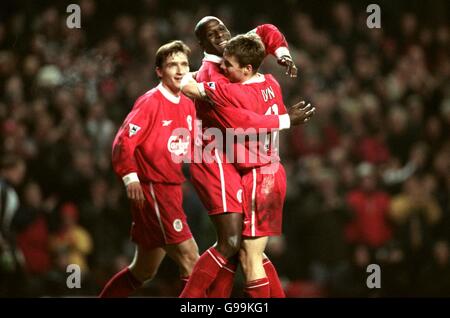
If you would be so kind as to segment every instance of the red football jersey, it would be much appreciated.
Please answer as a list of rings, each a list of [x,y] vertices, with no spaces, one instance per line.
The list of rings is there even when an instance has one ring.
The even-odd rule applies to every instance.
[[[160,182],[174,184],[180,184],[185,180],[181,168],[181,160],[184,156],[188,156],[190,151],[190,144],[193,139],[195,112],[193,101],[183,95],[177,97],[172,94],[160,84],[141,96],[135,103],[132,110],[128,115],[119,130],[113,143],[112,161],[115,172],[121,177],[127,176],[131,173],[136,173],[141,182]],[[183,130],[177,131],[177,127]]]
[[[250,111],[243,109],[238,110],[231,108],[216,108],[212,107],[207,102],[196,100],[195,102],[198,119],[202,120],[202,126],[204,130],[209,127],[228,128],[234,128],[238,127],[247,128],[271,128],[276,129],[280,127],[278,116],[269,116],[263,117]],[[255,31],[260,37],[266,48],[266,53],[275,55],[278,57],[289,53],[288,49],[288,45],[283,35],[274,25],[267,24],[256,27]],[[195,79],[199,82],[229,83],[229,81],[221,72],[220,65],[222,58],[214,55],[205,53],[205,57]]]
[[[228,83],[214,82],[202,83],[203,90],[214,103],[216,109],[233,106],[239,109],[251,110],[257,114],[264,115],[274,114],[279,115],[286,114],[287,111],[283,101],[281,89],[279,84],[272,75],[268,75],[256,74],[253,78],[243,83]],[[235,149],[231,159],[232,159],[238,169],[247,169],[265,165],[271,162],[279,162],[278,147],[278,142],[279,136],[277,131],[266,134],[262,134],[248,140],[241,140],[235,143]]]

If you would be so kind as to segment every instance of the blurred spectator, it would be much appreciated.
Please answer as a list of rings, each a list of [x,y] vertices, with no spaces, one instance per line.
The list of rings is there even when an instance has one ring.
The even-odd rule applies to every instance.
[[[40,187],[37,183],[30,181],[25,185],[22,205],[14,219],[14,225],[16,233],[17,246],[21,251],[24,257],[25,263],[25,270],[29,273],[35,275],[45,275],[51,268],[49,249],[48,243],[49,241],[49,232],[48,228],[45,208]]]
[[[423,177],[421,180],[416,176],[412,176],[405,182],[403,192],[392,198],[389,215],[394,224],[399,228],[395,231],[398,235],[397,239],[401,241],[407,251],[414,254],[419,251],[424,250],[426,246],[430,245],[433,239],[434,227],[439,221],[442,216],[442,212],[436,200],[431,195],[428,188],[423,186]]]
[[[75,204],[71,203],[66,203],[60,208],[61,218],[61,227],[50,239],[50,243],[51,251],[54,257],[58,269],[65,272],[68,265],[75,264],[79,266],[83,274],[87,274],[89,271],[88,263],[86,258],[92,251],[92,240],[90,234],[82,227],[78,225],[79,211]]]
[[[0,295],[5,296],[20,296],[20,287],[15,283],[21,279],[24,263],[23,256],[16,245],[16,239],[13,227],[13,221],[20,206],[19,196],[16,191],[21,185],[26,172],[26,165],[23,160],[14,156],[5,156],[1,158],[0,167],[0,277],[3,284],[0,285]]]
[[[360,180],[360,186],[347,195],[347,202],[352,213],[353,220],[347,225],[346,232],[347,241],[352,244],[367,246],[368,248],[375,249],[381,247],[391,239],[392,235],[392,230],[388,220],[388,216],[390,200],[390,195],[379,188],[377,180],[376,168],[370,164],[363,163],[358,166],[358,176]]]

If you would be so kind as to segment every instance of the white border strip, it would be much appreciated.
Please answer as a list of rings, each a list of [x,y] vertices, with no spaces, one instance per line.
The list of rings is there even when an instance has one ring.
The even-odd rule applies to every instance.
[[[215,154],[219,169],[220,173],[221,187],[222,196],[223,212],[227,212],[227,211],[226,192],[224,176],[223,170],[222,163],[218,154],[218,152],[216,148],[215,150]]]
[[[209,254],[218,265],[220,268],[223,268],[223,266],[217,259],[210,251],[209,248],[206,252]]]
[[[158,220],[159,223],[162,231],[165,242],[167,243],[166,235],[164,229],[160,213],[159,208],[155,195],[152,183],[151,182],[149,183],[151,195],[153,199],[154,203],[154,206]]]
[[[256,199],[256,171],[253,167],[252,171],[253,177],[252,196],[252,206],[251,225],[251,236],[255,236],[255,217]]]
[[[257,285],[249,287],[247,285],[247,289],[251,289],[267,285],[269,284],[269,282],[265,282],[267,283],[264,283]]]

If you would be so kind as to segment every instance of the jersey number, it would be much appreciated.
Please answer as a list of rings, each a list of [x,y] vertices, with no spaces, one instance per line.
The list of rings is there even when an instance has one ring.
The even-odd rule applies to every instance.
[[[273,144],[276,139],[277,135],[277,134],[276,130],[275,132],[267,134],[264,144],[265,149],[267,152],[270,148],[271,150],[271,145]],[[277,104],[273,104],[273,105],[269,107],[265,113],[265,115],[278,115],[279,111],[278,106]]]

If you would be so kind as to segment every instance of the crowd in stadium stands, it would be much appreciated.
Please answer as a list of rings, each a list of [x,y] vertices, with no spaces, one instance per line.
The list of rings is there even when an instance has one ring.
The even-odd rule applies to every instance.
[[[81,29],[67,29],[65,7],[61,4],[21,8],[12,4],[0,22],[0,157],[25,161],[26,172],[15,187],[20,204],[8,228],[1,231],[8,233],[0,261],[0,296],[46,296],[97,295],[107,279],[130,262],[134,250],[129,238],[130,217],[127,198],[122,182],[115,177],[111,165],[111,145],[115,133],[137,97],[157,83],[153,62],[156,48],[172,39],[181,39],[192,48],[191,70],[197,70],[203,56],[193,34],[195,24],[202,16],[214,14],[224,20],[234,34],[245,32],[262,23],[274,23],[286,35],[294,59],[299,69],[299,79],[288,78],[273,58],[267,58],[262,70],[274,74],[281,83],[287,106],[300,99],[311,100],[316,107],[316,116],[307,124],[283,133],[280,146],[288,177],[288,191],[284,214],[284,236],[270,240],[268,252],[283,281],[288,297],[369,296],[450,296],[450,137],[450,19],[421,19],[418,11],[390,7],[394,11],[383,12],[382,29],[367,29],[365,7],[333,2],[322,12],[287,1],[286,15],[269,16],[263,6],[246,11],[246,20],[237,5],[216,5],[210,1],[201,6],[185,4],[175,8],[162,1],[136,1],[130,10],[109,8],[103,1],[81,0]],[[214,241],[214,234],[209,218],[188,181],[184,186],[184,204],[193,233],[202,251]],[[176,266],[170,261],[165,261],[157,278],[142,291],[140,296],[176,296],[178,280]],[[66,287],[67,264],[78,263],[82,271],[82,289],[70,289]],[[381,267],[381,289],[367,289],[367,265],[374,263]],[[448,3],[436,1],[437,18],[445,14]],[[242,279],[238,276],[234,296],[240,297]],[[6,165],[1,169],[6,173],[12,166]]]

